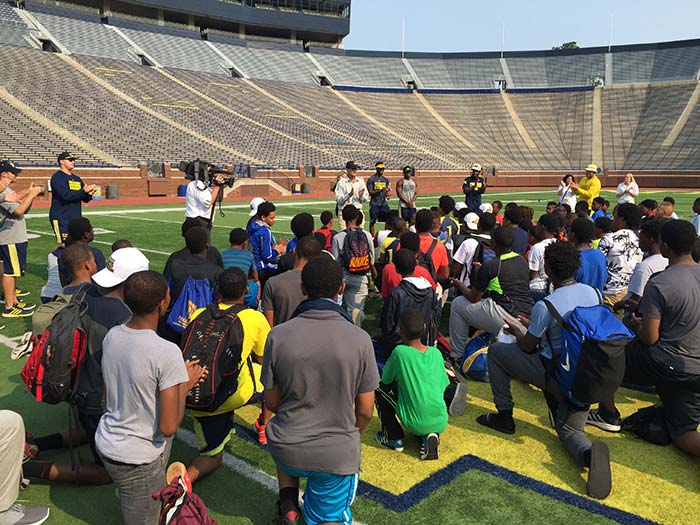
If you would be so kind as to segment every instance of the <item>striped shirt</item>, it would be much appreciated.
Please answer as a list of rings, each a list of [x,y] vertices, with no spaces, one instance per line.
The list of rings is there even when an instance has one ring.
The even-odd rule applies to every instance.
[[[233,267],[241,269],[248,277],[255,268],[253,254],[246,250],[238,248],[232,248],[221,252],[224,270]]]

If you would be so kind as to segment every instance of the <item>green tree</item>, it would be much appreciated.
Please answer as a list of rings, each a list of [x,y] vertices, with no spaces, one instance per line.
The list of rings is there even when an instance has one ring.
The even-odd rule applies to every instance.
[[[562,45],[553,47],[552,49],[554,50],[569,49],[576,49],[580,48],[580,47],[576,41],[571,41],[569,42],[563,43]]]

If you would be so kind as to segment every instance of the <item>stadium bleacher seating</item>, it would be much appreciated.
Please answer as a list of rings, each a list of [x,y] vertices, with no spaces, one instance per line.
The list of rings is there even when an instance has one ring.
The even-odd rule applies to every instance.
[[[608,56],[603,49],[506,53],[503,61],[495,54],[406,54],[350,51],[238,39],[213,31],[204,42],[199,31],[151,25],[128,18],[102,18],[96,9],[85,7],[78,10],[29,1],[24,19],[10,4],[0,3],[0,58],[6,70],[0,84],[24,103],[64,129],[128,165],[149,161],[170,162],[199,157],[218,162],[261,164],[284,168],[310,164],[337,169],[349,158],[369,167],[378,157],[394,168],[410,163],[420,169],[463,169],[474,161],[507,169],[534,170],[577,170],[589,163],[593,154],[593,82],[604,78],[605,88],[600,91],[603,166],[615,169],[697,169],[700,164],[698,133],[700,107],[688,108],[680,125],[676,125],[695,88],[700,68],[700,41],[613,47]],[[53,151],[63,138],[9,107],[13,129],[24,127],[33,131],[25,139],[15,132],[17,161],[36,164],[52,161],[41,152],[41,143]],[[54,40],[80,64],[113,88],[106,89],[58,56],[36,50],[40,41],[29,37],[30,30],[36,36]],[[343,91],[317,85],[321,75]],[[143,60],[155,62],[166,74],[140,64]],[[497,82],[509,81],[507,95],[499,93]],[[419,96],[407,89],[412,81],[425,93]],[[666,140],[674,126],[673,141]]]

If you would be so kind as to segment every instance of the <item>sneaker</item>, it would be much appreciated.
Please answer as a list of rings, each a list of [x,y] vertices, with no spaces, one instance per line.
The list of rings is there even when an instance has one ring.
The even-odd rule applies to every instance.
[[[438,460],[438,455],[439,437],[437,433],[431,433],[426,437],[422,438],[420,447],[419,456],[421,460]]]
[[[515,423],[512,416],[505,415],[497,413],[487,413],[477,417],[476,422],[482,425],[502,433],[511,435],[515,433]]]
[[[360,321],[362,312],[360,309],[354,308],[351,313],[352,322],[357,326],[360,326]]]
[[[17,360],[21,358],[30,354],[33,350],[32,333],[31,331],[25,333],[20,341],[13,350],[10,356],[12,360]]]
[[[395,440],[391,440],[387,438],[383,432],[376,432],[375,435],[375,440],[381,445],[391,450],[398,452],[402,452],[404,449],[404,445],[402,439]]]
[[[605,431],[616,433],[621,431],[621,419],[619,414],[611,416],[605,410],[599,409],[591,409],[588,414],[586,424],[595,426]]]
[[[463,414],[465,410],[467,402],[467,383],[466,379],[451,363],[448,369],[452,371],[456,380],[456,389],[452,400],[450,403],[448,410],[449,415],[453,417],[457,417]]]
[[[45,522],[49,516],[49,508],[45,507],[28,507],[18,504],[13,504],[10,508],[0,513],[0,525],[38,525]]]
[[[39,454],[39,449],[34,437],[30,432],[25,432],[25,441],[23,463],[33,460],[37,459]]]
[[[254,428],[257,433],[258,437],[257,438],[259,443],[263,445],[267,445],[267,439],[265,431],[266,429],[266,425],[260,423],[259,418],[256,418],[254,425]]]
[[[26,303],[22,301],[16,301],[14,305],[15,307],[19,307],[24,309],[27,310],[33,310],[36,308],[36,304],[32,303]]]
[[[174,478],[178,477],[183,481],[186,492],[191,493],[192,491],[192,484],[188,474],[186,466],[181,462],[173,462],[168,468],[166,472],[166,484],[170,484]]]
[[[16,289],[15,292],[16,297],[24,297],[30,294],[30,291],[21,289]]]
[[[278,509],[278,513],[275,517],[274,525],[297,525],[301,523],[301,516],[299,510],[288,510],[283,516]]]
[[[603,441],[593,441],[590,453],[590,464],[587,485],[587,492],[590,497],[598,499],[606,499],[612,490],[612,480],[610,464],[610,456],[608,447]]]
[[[17,302],[13,307],[3,309],[2,317],[9,318],[14,318],[29,317],[33,315],[33,311],[29,309],[25,309],[19,306]]]

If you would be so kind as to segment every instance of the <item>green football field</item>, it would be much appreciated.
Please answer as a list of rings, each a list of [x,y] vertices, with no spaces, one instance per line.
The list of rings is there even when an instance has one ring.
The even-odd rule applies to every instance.
[[[510,437],[484,429],[474,422],[475,416],[493,409],[489,384],[469,382],[469,403],[463,416],[450,419],[450,426],[442,436],[439,461],[419,462],[417,439],[408,438],[405,452],[399,454],[379,447],[372,439],[380,424],[376,417],[362,437],[363,461],[358,497],[352,508],[356,521],[367,524],[442,523],[642,523],[691,523],[700,512],[700,464],[670,447],[657,447],[628,436],[613,435],[591,428],[590,435],[609,443],[613,465],[613,494],[602,503],[585,497],[585,474],[569,460],[550,426],[542,394],[525,384],[513,384],[517,433]],[[249,406],[237,412],[238,434],[227,447],[224,467],[194,487],[220,524],[270,524],[273,519],[276,496],[275,468],[269,453],[257,445],[250,428],[258,409]],[[111,242],[126,237],[149,257],[152,269],[162,270],[168,254],[184,246],[180,233],[185,203],[178,205],[123,207],[84,207],[84,213],[96,228],[95,245],[109,255]],[[51,506],[50,524],[116,524],[121,522],[115,486],[89,487],[34,482],[20,494],[20,504]],[[0,353],[0,407],[22,413],[28,431],[38,436],[67,428],[67,407],[38,404],[25,392],[19,374],[24,361],[11,361],[7,349]],[[36,210],[27,217],[30,239],[27,273],[18,286],[32,290],[31,301],[39,302],[39,291],[46,279],[47,255],[56,243],[49,229],[47,210]],[[278,220],[273,229],[277,237],[291,237],[289,225],[292,215],[305,210],[317,217],[321,211],[335,207],[330,200],[311,200],[300,194],[297,200],[280,201],[277,210]],[[211,239],[220,250],[226,248],[229,229],[247,224],[248,202],[224,203],[225,217],[217,217]],[[536,208],[536,217],[543,213],[547,201],[555,197],[554,192],[531,191],[489,191],[483,201],[514,201]],[[196,454],[191,421],[187,415],[170,458],[186,462]],[[654,396],[624,389],[617,398],[623,417],[654,401]],[[641,197],[661,200],[667,194],[675,197],[678,216],[689,220],[693,201],[699,195],[688,192],[643,193]],[[7,327],[0,332],[0,345],[11,346],[31,326],[28,319],[1,320]],[[379,303],[368,303],[365,329],[374,334]],[[42,454],[42,459],[55,458],[69,461],[68,451]],[[437,203],[437,195],[420,197],[418,205],[428,207]],[[79,450],[83,459],[91,457],[88,447]],[[603,192],[612,203],[615,199],[611,192]]]

